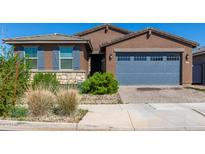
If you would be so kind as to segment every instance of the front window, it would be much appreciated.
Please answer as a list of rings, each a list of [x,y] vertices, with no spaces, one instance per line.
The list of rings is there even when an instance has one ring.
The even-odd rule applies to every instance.
[[[24,47],[24,50],[26,59],[26,63],[28,63],[32,70],[33,69],[37,69],[37,58],[38,60],[37,55],[37,47]]]
[[[73,64],[73,47],[60,47],[60,68],[63,69],[72,69],[73,67],[72,68]]]

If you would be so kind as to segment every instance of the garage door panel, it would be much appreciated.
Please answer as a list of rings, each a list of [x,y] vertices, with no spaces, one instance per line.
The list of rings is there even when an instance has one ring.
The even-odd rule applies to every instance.
[[[176,85],[180,83],[180,54],[172,53],[122,53],[118,54],[117,52],[116,71],[116,75],[121,85]],[[125,62],[122,57],[124,56],[128,57]],[[117,59],[120,54],[121,59]]]
[[[135,73],[137,74],[118,74],[118,79],[121,85],[135,85],[137,83],[137,85],[171,85],[178,84],[178,74],[165,74],[167,75],[161,74],[139,74]],[[134,82],[135,84],[133,84]]]

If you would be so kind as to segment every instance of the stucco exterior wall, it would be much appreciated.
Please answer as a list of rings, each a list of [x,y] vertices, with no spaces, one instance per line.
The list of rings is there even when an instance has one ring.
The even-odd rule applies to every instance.
[[[44,55],[45,69],[48,70],[52,70],[53,69],[52,58],[53,54],[52,56],[52,50],[58,46],[56,45],[41,45],[43,52],[44,50],[45,57]]]
[[[105,28],[101,29],[96,31],[82,36],[83,38],[87,38],[91,40],[91,43],[93,47],[93,51],[99,51],[100,49],[100,47],[99,47],[101,43],[106,42],[108,42],[115,38],[123,36],[124,34],[120,32],[112,30],[113,29],[108,29],[108,31],[105,30]]]
[[[89,74],[89,55],[88,51],[87,51],[85,46],[83,45],[80,46],[80,52],[81,50],[80,55],[80,68],[81,70],[85,70],[86,74]]]
[[[192,82],[192,47],[187,45],[180,42],[175,41],[170,39],[171,38],[166,38],[157,34],[152,33],[152,35],[148,38],[147,39],[147,34],[143,34],[139,36],[137,36],[133,38],[128,39],[106,47],[105,49],[106,57],[106,71],[109,72],[113,73],[115,75],[116,54],[114,51],[114,49],[119,48],[183,48],[184,50],[184,52],[182,52],[182,56],[181,81],[182,84],[191,84]],[[188,53],[189,57],[187,61],[186,59],[186,56]],[[112,59],[110,61],[109,56],[110,55],[112,55]]]

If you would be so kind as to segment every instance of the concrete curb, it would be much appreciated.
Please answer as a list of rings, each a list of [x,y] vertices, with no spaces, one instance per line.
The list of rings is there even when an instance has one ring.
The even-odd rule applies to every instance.
[[[123,128],[113,127],[105,125],[100,126],[94,125],[86,125],[75,123],[62,123],[42,122],[38,122],[22,121],[4,120],[0,120],[0,130],[4,131],[193,131],[191,130],[198,131],[203,131],[205,130],[205,126],[199,127],[201,126],[191,127],[159,127],[139,128],[134,128],[136,129],[128,128]]]
[[[0,130],[52,130],[50,131],[58,130],[77,130],[77,123],[63,123],[47,122],[37,122],[25,121],[21,121],[5,120],[0,120]]]
[[[134,129],[126,128],[117,128],[105,125],[101,126],[90,125],[86,125],[75,123],[65,123],[47,122],[39,122],[23,121],[5,120],[0,120],[0,130],[20,131],[130,131]]]

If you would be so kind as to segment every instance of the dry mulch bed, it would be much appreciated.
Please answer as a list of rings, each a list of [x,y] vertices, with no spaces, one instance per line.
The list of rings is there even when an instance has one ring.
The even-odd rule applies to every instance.
[[[122,103],[119,93],[115,93],[117,94],[105,95],[98,95],[86,94],[82,94],[80,102],[80,104],[120,104]]]

